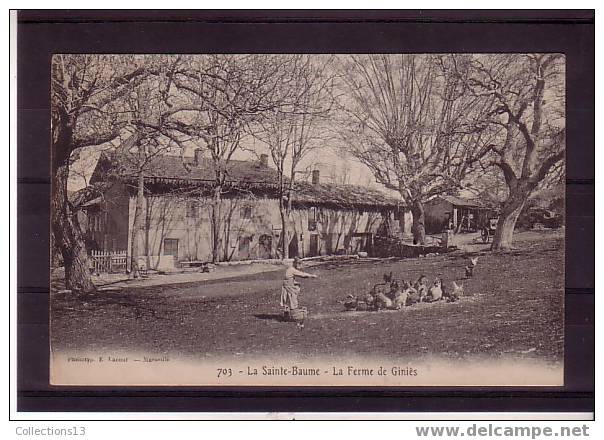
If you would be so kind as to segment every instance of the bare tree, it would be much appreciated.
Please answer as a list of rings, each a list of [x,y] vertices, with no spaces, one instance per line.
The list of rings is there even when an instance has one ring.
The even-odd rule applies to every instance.
[[[351,183],[351,168],[348,162],[344,161],[340,167],[340,169],[335,171],[335,175],[333,177],[334,182],[346,185]]]
[[[143,59],[131,56],[67,55],[60,54],[53,56],[51,67],[51,101],[52,195],[51,224],[54,241],[60,250],[63,258],[67,288],[85,292],[94,290],[88,267],[88,259],[79,223],[67,197],[67,185],[72,155],[75,151],[111,141],[117,137],[125,124],[125,119],[120,107],[119,101],[133,86],[143,80],[149,70]]]
[[[344,82],[341,99],[342,121],[338,129],[348,151],[370,169],[379,183],[390,189],[398,191],[412,212],[414,242],[423,244],[425,239],[424,216],[424,202],[435,195],[456,191],[463,186],[464,177],[478,158],[485,154],[493,133],[490,127],[483,122],[483,115],[490,105],[488,99],[464,94],[464,81],[451,71],[455,65],[455,73],[466,69],[468,56],[395,55],[342,56],[340,70]]]
[[[279,175],[278,190],[280,216],[282,229],[280,243],[283,258],[289,258],[289,244],[292,237],[292,205],[296,176],[301,171],[300,166],[304,158],[314,149],[322,145],[326,137],[323,124],[329,115],[333,104],[332,93],[333,74],[330,70],[331,57],[326,58],[306,55],[288,56],[284,63],[290,78],[283,93],[279,106],[259,119],[254,130],[254,135],[268,146],[272,162],[275,166]]]
[[[181,57],[171,57],[164,60],[163,64],[154,75],[135,87],[131,92],[124,97],[125,105],[130,114],[129,123],[125,130],[129,137],[116,152],[116,158],[123,165],[128,165],[128,169],[135,174],[137,192],[131,239],[131,269],[130,274],[131,278],[140,278],[139,267],[140,245],[145,227],[144,217],[143,213],[145,200],[145,177],[156,158],[176,149],[182,149],[187,138],[172,127],[174,118],[178,117],[178,112],[173,111],[173,105],[169,102],[171,95],[170,79],[167,78],[166,71],[173,72],[177,67]]]
[[[511,249],[515,223],[526,202],[535,189],[543,182],[558,181],[563,174],[563,162],[565,151],[564,57],[560,54],[501,54],[477,56],[472,59],[468,73],[463,75],[469,92],[474,96],[495,99],[494,109],[489,113],[490,124],[499,130],[497,141],[490,145],[490,153],[482,159],[487,166],[492,165],[499,169],[507,185],[508,195],[502,204],[500,217],[492,246],[493,251]]]
[[[287,80],[279,56],[243,55],[212,55],[208,56],[184,57],[182,68],[174,72],[171,78],[183,102],[182,106],[176,105],[174,111],[186,112],[186,117],[182,117],[177,121],[170,123],[172,127],[201,140],[213,165],[214,172],[213,198],[211,219],[212,227],[212,261],[218,261],[220,257],[222,221],[222,197],[229,183],[229,165],[234,155],[241,147],[243,138],[249,133],[249,124],[255,121],[265,112],[273,111],[278,105],[279,98],[277,85]]]
[[[464,187],[468,191],[474,194],[474,197],[493,206],[498,206],[504,201],[507,196],[507,186],[503,178],[498,170],[492,166],[488,167],[481,167],[477,166],[472,172],[468,174]]]
[[[86,154],[81,155],[82,149],[72,152],[69,170],[69,184],[77,188],[83,188],[89,185],[89,180],[91,176],[91,171],[95,165],[99,155],[105,148],[103,148],[98,151],[86,151]],[[95,147],[91,147],[87,150],[91,150]]]

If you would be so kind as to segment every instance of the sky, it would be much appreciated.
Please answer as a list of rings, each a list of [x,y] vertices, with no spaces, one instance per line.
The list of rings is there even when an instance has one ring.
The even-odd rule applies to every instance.
[[[339,147],[337,139],[325,140],[325,145],[319,145],[304,158],[298,169],[308,171],[307,177],[312,169],[320,169],[322,181],[335,181],[339,183],[347,183],[371,187],[382,190],[395,196],[396,192],[385,189],[383,185],[377,183],[370,169]],[[68,190],[75,191],[85,186],[88,182],[93,171],[101,151],[110,148],[114,148],[119,143],[115,143],[88,148],[82,152],[80,159],[73,164],[68,185]],[[242,141],[242,148],[234,154],[233,159],[242,160],[256,160],[261,153],[269,153],[268,146],[251,136],[247,136]],[[192,158],[194,149],[204,145],[188,143],[184,148],[182,155]],[[329,123],[334,130],[338,122],[329,120]],[[546,94],[545,98],[550,104],[553,97]],[[473,194],[463,190],[462,195],[469,197]],[[269,154],[269,166],[276,167],[272,164]],[[181,155],[180,150],[173,153]],[[334,90],[339,90],[337,85]],[[341,94],[339,99],[343,99]]]
[[[328,145],[314,149],[305,159],[298,168],[302,169],[320,169],[321,180],[341,181],[344,177],[348,177],[347,183],[381,189],[387,192],[382,185],[376,183],[370,170],[365,166],[352,157],[333,147]],[[110,150],[115,147],[112,142],[94,147],[88,147],[80,153],[80,158],[72,163],[68,185],[68,190],[75,191],[81,189],[87,185],[102,151]],[[258,141],[249,143],[245,150],[237,151],[232,159],[241,160],[256,160],[256,157],[263,153],[269,153],[268,147]],[[188,157],[193,157],[195,145],[186,146],[183,156]],[[181,154],[179,150],[171,154]],[[269,166],[274,167],[269,158]]]
[[[340,182],[345,179],[347,183],[371,187],[383,190],[383,186],[377,183],[370,170],[353,157],[344,153],[337,145],[335,140],[331,140],[325,145],[319,145],[311,151],[303,160],[298,169],[304,170],[319,169],[323,180],[335,179]],[[94,147],[89,147],[80,153],[80,158],[73,163],[67,188],[71,191],[76,191],[86,186],[93,171],[101,151],[114,148],[119,144],[119,140],[114,142]],[[256,160],[261,153],[269,153],[268,147],[260,141],[250,136],[242,138],[242,148],[234,154],[233,159],[242,160]],[[183,155],[191,158],[195,149],[202,145],[188,143],[184,148]],[[317,55],[317,59],[324,59],[332,55]],[[178,150],[171,154],[180,155],[182,151]],[[274,167],[269,156],[269,165]],[[333,69],[332,65],[326,69]],[[335,73],[331,71],[330,75]]]

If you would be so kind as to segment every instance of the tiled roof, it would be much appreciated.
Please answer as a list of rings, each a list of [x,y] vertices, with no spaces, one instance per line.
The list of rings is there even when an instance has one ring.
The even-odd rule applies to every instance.
[[[397,199],[389,196],[381,191],[361,186],[326,183],[313,184],[306,182],[296,182],[293,189],[292,202],[299,205],[327,205],[344,208],[361,208],[375,207],[392,208],[403,204]],[[197,163],[188,157],[183,164],[183,157],[164,155],[154,158],[145,171],[145,179],[151,179],[174,186],[185,186],[196,185],[211,186],[215,178],[215,169],[212,161],[206,158]],[[228,164],[227,171],[228,175],[227,182],[235,187],[239,185],[260,189],[278,189],[279,175],[276,170],[257,161],[230,160]],[[105,161],[105,165],[96,165],[100,173],[108,172],[107,162],[119,178],[135,182],[136,174],[134,167],[125,162],[116,167],[108,156],[104,156],[100,162]]]
[[[403,205],[402,201],[392,197],[378,190],[357,185],[325,183],[314,184],[306,182],[296,182],[294,186],[293,202],[301,204],[330,204],[342,207],[358,207],[362,206],[393,207]]]
[[[145,168],[145,177],[172,179],[195,180],[212,182],[216,179],[214,163],[211,159],[205,158],[196,163],[190,158],[183,158],[179,156],[162,155],[154,158]],[[227,167],[227,182],[248,182],[272,184],[277,184],[279,175],[276,170],[262,164],[258,161],[229,160]],[[121,177],[136,177],[137,173],[132,162],[122,160],[118,173]]]
[[[434,200],[439,198],[457,206],[473,208],[482,208],[486,209],[490,207],[486,205],[486,204],[480,201],[476,200],[471,200],[449,195],[443,195],[435,198]]]

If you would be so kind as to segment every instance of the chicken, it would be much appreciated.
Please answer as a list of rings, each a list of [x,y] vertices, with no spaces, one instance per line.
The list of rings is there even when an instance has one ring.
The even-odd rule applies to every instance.
[[[465,268],[465,272],[466,278],[470,278],[473,277],[473,273],[474,269],[477,265],[478,260],[479,256],[472,258],[471,257],[468,264]]]
[[[429,289],[427,297],[427,301],[437,301],[441,299],[442,299],[443,295],[442,284],[440,279],[436,278],[433,284]]]
[[[460,297],[464,295],[464,291],[463,284],[458,285],[454,280],[452,284],[453,289],[450,293],[448,299],[449,302],[453,302],[458,301]]]

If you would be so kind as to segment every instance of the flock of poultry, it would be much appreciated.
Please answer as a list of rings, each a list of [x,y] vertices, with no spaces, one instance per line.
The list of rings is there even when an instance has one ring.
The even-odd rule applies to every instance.
[[[438,276],[430,286],[427,276],[421,275],[415,282],[395,279],[392,272],[383,275],[384,282],[375,285],[370,292],[356,296],[349,294],[344,302],[346,310],[366,311],[370,310],[377,311],[385,309],[398,310],[417,303],[441,301],[454,302],[464,295],[464,288],[462,283],[458,284],[454,280],[449,289]],[[465,278],[471,278],[478,261],[478,257],[472,257],[465,268]]]

